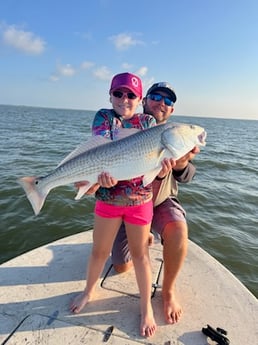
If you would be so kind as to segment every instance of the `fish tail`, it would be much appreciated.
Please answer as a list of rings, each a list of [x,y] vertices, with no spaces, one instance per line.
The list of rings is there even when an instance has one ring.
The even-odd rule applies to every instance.
[[[38,178],[34,176],[29,176],[21,178],[18,181],[23,188],[25,192],[27,197],[31,204],[34,211],[35,215],[38,215],[41,209],[42,208],[48,193],[38,189],[35,182],[39,179]]]

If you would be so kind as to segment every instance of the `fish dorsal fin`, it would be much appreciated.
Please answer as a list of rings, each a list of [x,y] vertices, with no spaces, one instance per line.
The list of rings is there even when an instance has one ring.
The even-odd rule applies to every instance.
[[[120,128],[115,132],[114,139],[115,140],[119,140],[127,137],[136,133],[140,132],[141,130],[137,128]]]
[[[103,144],[109,143],[111,140],[99,135],[95,136],[93,136],[88,140],[85,142],[81,144],[74,150],[65,157],[58,165],[58,167],[59,167],[65,163],[69,160],[70,160],[89,150],[99,146]]]

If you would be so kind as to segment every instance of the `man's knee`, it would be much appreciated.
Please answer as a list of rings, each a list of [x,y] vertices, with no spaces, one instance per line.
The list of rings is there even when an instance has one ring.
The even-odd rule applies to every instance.
[[[164,241],[176,239],[187,239],[188,235],[188,230],[187,223],[182,221],[176,221],[168,223],[165,227],[162,233],[162,240]]]

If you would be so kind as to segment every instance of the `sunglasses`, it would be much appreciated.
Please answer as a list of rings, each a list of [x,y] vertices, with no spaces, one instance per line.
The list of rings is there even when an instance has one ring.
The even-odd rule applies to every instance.
[[[161,96],[163,95],[152,93],[154,94],[150,94],[146,97],[150,98],[153,101],[158,102],[162,100],[164,100],[165,105],[169,106],[173,106],[173,104],[174,104],[172,100],[165,96]]]
[[[127,98],[132,100],[137,98],[137,96],[132,92],[125,93],[121,91],[114,91],[113,90],[112,95],[117,98],[122,98],[125,94]]]

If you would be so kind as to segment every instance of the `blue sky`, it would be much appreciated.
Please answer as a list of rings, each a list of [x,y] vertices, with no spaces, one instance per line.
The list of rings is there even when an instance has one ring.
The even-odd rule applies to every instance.
[[[142,79],[145,91],[155,81],[168,81],[173,85],[178,97],[174,114],[229,118],[258,119],[258,0],[161,0],[157,1],[143,0],[122,1],[118,0],[65,0],[61,1],[49,0],[9,0],[0,2],[0,104],[9,104],[94,110],[104,107],[110,107],[108,92],[111,79],[114,74],[126,71],[138,74]]]

